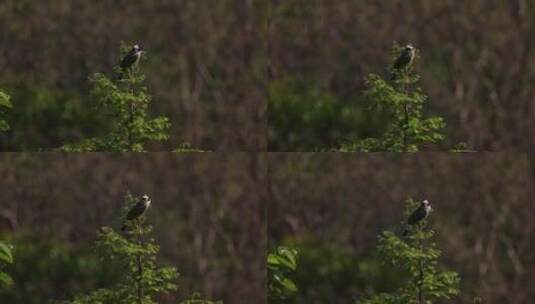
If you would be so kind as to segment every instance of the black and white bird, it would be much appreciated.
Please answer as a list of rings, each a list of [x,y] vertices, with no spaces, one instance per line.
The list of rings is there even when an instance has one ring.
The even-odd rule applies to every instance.
[[[403,49],[394,63],[393,68],[391,80],[395,80],[398,74],[409,67],[413,64],[416,52],[416,50],[411,44],[407,44]]]
[[[122,228],[123,232],[127,227],[127,222],[129,222],[137,219],[141,217],[151,205],[151,201],[148,195],[144,194],[138,202],[131,208],[127,214],[125,221]]]
[[[140,59],[143,52],[138,44],[137,44],[132,47],[132,48],[124,57],[121,61],[120,66],[121,71],[120,72],[118,76],[119,80],[123,78],[124,74],[125,73],[134,66],[138,64]]]
[[[419,207],[417,209],[412,212],[407,221],[407,225],[410,226],[416,225],[426,218],[432,210],[431,206],[428,200],[423,200]],[[409,232],[409,228],[406,228],[403,234],[403,236],[407,236]]]

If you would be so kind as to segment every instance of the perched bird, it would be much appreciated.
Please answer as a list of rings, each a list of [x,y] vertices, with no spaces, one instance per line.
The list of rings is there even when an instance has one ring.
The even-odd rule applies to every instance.
[[[123,232],[127,227],[127,222],[132,221],[137,219],[144,214],[151,204],[151,200],[146,194],[142,196],[140,201],[139,201],[131,208],[127,214],[125,221],[122,228]]]
[[[137,65],[140,59],[143,52],[138,44],[137,44],[132,47],[132,48],[124,57],[121,61],[120,66],[121,70],[118,76],[118,80],[122,79],[125,72],[135,65]]]
[[[423,200],[421,204],[416,210],[412,212],[407,221],[407,225],[412,226],[417,224],[427,217],[431,211],[432,209],[430,204],[427,200]],[[408,228],[404,230],[403,236],[407,236],[409,232]]]
[[[411,44],[407,44],[400,54],[394,63],[393,67],[393,71],[392,75],[391,80],[395,80],[399,72],[411,66],[414,60],[415,56],[415,49]]]

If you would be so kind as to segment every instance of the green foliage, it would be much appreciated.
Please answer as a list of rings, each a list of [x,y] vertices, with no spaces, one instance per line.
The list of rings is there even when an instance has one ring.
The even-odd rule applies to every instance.
[[[323,150],[327,147],[333,146],[354,129],[357,124],[364,118],[365,113],[356,108],[351,103],[343,102],[336,96],[318,84],[313,84],[289,77],[270,82],[268,96],[269,129],[268,137],[270,151],[306,151]],[[361,129],[365,129],[368,127],[363,125]]]
[[[294,282],[288,277],[297,269],[297,250],[285,247],[279,247],[273,252],[268,255],[267,263],[268,273],[268,293],[270,301],[274,302],[286,299],[290,297],[296,293],[298,289]]]
[[[89,136],[94,136],[107,130],[108,122],[102,113],[98,113],[95,108],[88,108],[89,97],[79,95],[76,91],[55,87],[47,87],[36,84],[24,78],[20,77],[6,82],[6,86],[12,92],[11,99],[16,101],[16,106],[11,109],[6,117],[11,128],[0,137],[1,149],[5,151],[37,151],[60,146],[66,142],[72,142],[84,135]]]
[[[365,99],[379,112],[386,114],[389,119],[382,136],[378,138],[369,138],[355,142],[349,142],[342,145],[341,151],[356,151],[373,152],[377,151],[400,152],[414,152],[419,150],[423,144],[429,144],[441,142],[445,138],[440,132],[446,125],[441,117],[424,118],[423,109],[427,98],[419,87],[413,88],[419,80],[419,76],[414,74],[410,66],[398,72],[390,71],[397,76],[395,80],[387,81],[374,74],[370,74],[366,79],[367,89],[364,94]],[[393,63],[396,59],[401,48],[394,44],[393,51]]]
[[[172,152],[178,153],[189,152],[210,152],[193,147],[190,143],[184,143],[180,145],[174,150]]]
[[[449,151],[452,152],[477,152],[477,151],[471,148],[470,148],[468,144],[463,142],[461,142],[456,145],[454,145],[456,146]]]
[[[67,297],[84,289],[91,288],[95,286],[108,285],[117,281],[120,268],[116,264],[110,263],[103,266],[89,249],[73,247],[63,241],[48,237],[40,236],[26,232],[20,232],[10,235],[9,242],[14,245],[13,253],[16,257],[17,262],[9,265],[6,269],[11,275],[16,283],[2,295],[2,300],[8,303],[21,303],[34,304],[43,303],[43,299]]]
[[[96,102],[96,107],[110,117],[107,118],[112,122],[111,132],[103,136],[86,140],[78,144],[64,145],[62,149],[68,152],[101,151],[144,151],[146,143],[150,141],[165,141],[169,137],[167,131],[170,127],[170,123],[166,117],[150,118],[148,113],[151,97],[148,93],[148,89],[143,85],[144,77],[137,64],[126,71],[121,79],[113,80],[100,73],[95,73],[90,79],[93,85],[91,96]],[[128,50],[123,45],[121,59]],[[116,73],[120,73],[120,68],[116,67]]]
[[[221,301],[215,301],[203,300],[200,295],[199,293],[193,293],[191,297],[188,299],[179,302],[179,304],[223,304],[223,302]]]
[[[3,273],[3,269],[6,265],[14,263],[13,262],[13,257],[11,251],[12,247],[7,244],[2,242],[0,242],[0,290],[6,286],[9,286],[13,284],[13,280],[12,280],[11,276],[4,272]]]
[[[104,260],[116,260],[124,267],[122,273],[123,277],[122,281],[111,288],[104,288],[96,290],[88,295],[80,296],[70,303],[78,304],[115,303],[113,304],[129,303],[149,304],[155,303],[154,298],[160,294],[164,294],[177,289],[176,281],[178,277],[178,273],[174,267],[161,267],[156,265],[156,256],[160,248],[155,244],[155,240],[151,236],[153,228],[145,223],[145,215],[136,220],[131,222],[125,235],[121,235],[109,227],[104,227],[99,231],[96,243],[97,251]],[[137,200],[128,194],[125,199],[124,217],[127,211]]]
[[[360,251],[347,244],[342,244],[338,242],[326,242],[322,239],[318,239],[313,236],[308,236],[302,239],[291,240],[291,246],[297,248],[299,255],[299,261],[297,269],[291,277],[299,288],[295,301],[286,301],[286,303],[331,303],[333,298],[342,299],[350,299],[363,292],[382,291],[388,286],[396,285],[400,280],[400,276],[382,267],[380,259],[366,250]]]
[[[6,94],[4,92],[0,91],[0,131],[4,131],[9,129],[9,125],[8,124],[2,117],[3,115],[2,111],[7,108],[12,108],[12,105],[10,101],[10,97]]]
[[[406,284],[393,293],[381,293],[359,303],[365,304],[394,304],[423,303],[430,304],[439,299],[449,299],[459,294],[459,278],[457,272],[443,270],[438,261],[440,253],[432,239],[434,235],[434,231],[427,228],[427,220],[424,220],[410,229],[410,234],[406,239],[402,239],[390,231],[384,231],[379,239],[378,253],[386,265],[392,266],[403,271],[406,278]],[[419,204],[409,198],[406,203],[405,219]]]

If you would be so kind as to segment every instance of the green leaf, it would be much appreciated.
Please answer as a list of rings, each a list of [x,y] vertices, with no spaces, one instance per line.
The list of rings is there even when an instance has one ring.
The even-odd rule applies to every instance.
[[[6,263],[10,264],[13,263],[13,259],[11,251],[8,245],[3,243],[0,243],[0,261]]]
[[[0,131],[10,130],[9,129],[9,125],[4,120],[0,120]]]
[[[10,101],[10,97],[6,94],[0,91],[0,106],[3,106],[8,108],[12,108],[12,105]]]
[[[269,266],[276,266],[280,265],[280,260],[278,256],[274,254],[269,254],[268,257],[267,262]]]
[[[294,282],[287,278],[283,278],[280,282],[286,289],[286,290],[288,293],[292,293],[297,292],[297,288]]]
[[[13,284],[13,280],[12,279],[8,274],[1,272],[0,273],[0,286],[9,286]]]

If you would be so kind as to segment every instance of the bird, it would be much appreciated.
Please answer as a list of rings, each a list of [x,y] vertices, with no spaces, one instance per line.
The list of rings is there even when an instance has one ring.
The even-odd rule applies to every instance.
[[[118,76],[119,80],[123,78],[124,73],[129,70],[133,66],[138,64],[140,59],[143,52],[138,44],[135,44],[131,49],[123,58],[120,63],[120,68],[121,70]]]
[[[415,57],[416,50],[411,44],[407,44],[403,49],[394,63],[393,68],[391,80],[395,80],[399,72],[411,66],[413,62]]]
[[[127,227],[127,222],[130,222],[139,218],[143,215],[150,206],[151,205],[151,201],[148,195],[144,194],[141,198],[128,212],[124,223],[123,224],[122,230],[125,231]]]
[[[428,200],[423,200],[419,207],[411,213],[407,221],[408,226],[412,226],[417,224],[426,218],[432,210],[431,206]],[[403,233],[403,236],[407,236],[409,232],[409,231],[408,227],[407,227]]]

